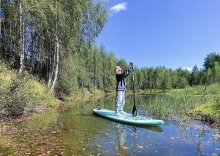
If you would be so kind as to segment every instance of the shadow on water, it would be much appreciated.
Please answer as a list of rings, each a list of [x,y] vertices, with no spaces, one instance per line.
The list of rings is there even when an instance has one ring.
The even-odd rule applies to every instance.
[[[179,106],[172,107],[169,103],[176,102],[172,99],[168,100],[163,97],[160,100],[158,97],[144,96],[137,96],[138,113],[141,115],[164,120],[166,124],[159,126],[134,126],[117,123],[94,115],[92,109],[95,108],[102,108],[114,110],[114,97],[105,97],[99,100],[87,102],[73,107],[66,108],[58,113],[57,125],[61,132],[59,136],[60,139],[65,140],[65,150],[67,155],[81,154],[82,155],[159,155],[176,155],[180,156],[191,155],[216,155],[220,154],[220,144],[219,131],[215,130],[204,124],[190,120],[179,108],[186,104],[179,104]],[[126,99],[125,112],[131,112],[132,104],[132,98],[128,97]],[[163,105],[162,107],[158,104]]]

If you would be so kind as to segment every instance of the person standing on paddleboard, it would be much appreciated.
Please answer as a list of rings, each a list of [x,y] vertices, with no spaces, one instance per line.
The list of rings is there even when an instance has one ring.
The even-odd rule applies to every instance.
[[[120,66],[116,66],[115,68],[117,84],[116,88],[116,92],[115,107],[116,107],[115,110],[117,115],[120,116],[124,113],[126,113],[123,110],[125,103],[125,96],[126,84],[126,80],[125,78],[130,74],[131,74],[133,67],[133,62],[130,62],[128,67],[127,68],[123,73],[122,70]]]

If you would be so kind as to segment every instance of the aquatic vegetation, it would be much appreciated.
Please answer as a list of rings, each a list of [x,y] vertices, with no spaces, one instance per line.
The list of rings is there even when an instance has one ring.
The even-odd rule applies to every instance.
[[[169,119],[180,121],[189,121],[189,122],[194,119],[200,120],[208,123],[209,124],[215,125],[215,127],[219,127],[220,115],[220,96],[219,91],[220,85],[218,84],[212,84],[214,85],[207,86],[203,86],[191,87],[184,89],[179,89],[171,90],[163,94],[158,94],[154,96],[151,96],[150,99],[146,99],[147,103],[147,107],[150,109],[151,115],[160,118],[164,120],[171,120]]]

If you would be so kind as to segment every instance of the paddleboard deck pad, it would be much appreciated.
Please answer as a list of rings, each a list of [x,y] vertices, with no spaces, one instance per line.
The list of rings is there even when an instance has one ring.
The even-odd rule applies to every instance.
[[[160,125],[164,124],[164,122],[163,120],[159,120],[145,117],[141,116],[135,116],[135,117],[128,113],[124,113],[121,115],[120,116],[116,114],[117,113],[113,110],[103,109],[93,109],[94,114],[95,114],[107,119],[121,123],[133,125],[143,126],[148,125]]]

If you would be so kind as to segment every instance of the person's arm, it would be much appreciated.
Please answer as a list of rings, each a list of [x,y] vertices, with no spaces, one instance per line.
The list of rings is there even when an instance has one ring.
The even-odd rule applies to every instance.
[[[128,67],[127,68],[124,72],[120,74],[120,78],[122,79],[126,77],[132,72],[133,68],[133,62],[130,62]]]

